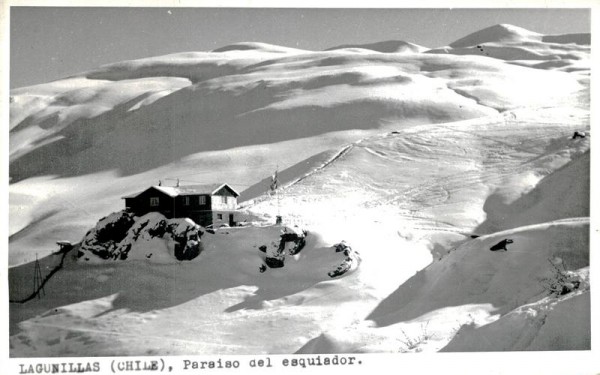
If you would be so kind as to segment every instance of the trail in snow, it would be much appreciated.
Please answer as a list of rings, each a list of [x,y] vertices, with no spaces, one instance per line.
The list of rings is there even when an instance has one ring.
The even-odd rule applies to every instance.
[[[326,168],[333,163],[340,159],[346,154],[351,151],[354,145],[350,143],[350,145],[345,146],[329,160],[322,165],[316,168],[307,174],[288,184],[287,184],[281,188],[285,189],[299,183],[303,180],[321,171]]]

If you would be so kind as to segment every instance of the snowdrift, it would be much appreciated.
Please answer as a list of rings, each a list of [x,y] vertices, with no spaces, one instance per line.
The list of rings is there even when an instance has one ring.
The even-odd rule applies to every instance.
[[[574,219],[524,227],[474,239],[452,250],[450,254],[419,272],[383,301],[367,317],[374,325],[365,324],[356,327],[325,332],[309,341],[297,353],[389,352],[458,351],[573,350],[590,350],[589,269],[589,219]],[[552,295],[546,287],[546,281],[557,277],[554,265],[577,276],[581,283],[576,290],[561,296]],[[506,251],[495,252],[488,250],[492,245],[507,237],[515,241]]]
[[[328,47],[327,51],[338,50],[361,50],[359,49],[368,50],[364,52],[374,51],[384,53],[419,53],[424,51],[429,48],[421,46],[408,42],[395,40],[386,41],[368,44],[347,44],[329,48]]]
[[[149,232],[142,232],[130,251],[126,260],[103,259],[86,251],[89,262],[78,256],[70,257],[64,268],[53,276],[45,288],[45,296],[25,304],[11,304],[11,353],[15,356],[65,356],[132,355],[202,353],[287,353],[295,351],[306,337],[330,326],[331,319],[315,320],[310,317],[318,311],[321,317],[330,316],[342,321],[357,318],[364,310],[354,311],[346,316],[334,313],[341,302],[353,306],[356,295],[368,298],[368,293],[352,290],[342,280],[352,278],[355,273],[351,272],[332,279],[328,274],[344,261],[345,255],[312,234],[308,234],[303,248],[294,254],[286,254],[284,267],[259,271],[266,258],[260,247],[278,248],[284,227],[279,226],[222,228],[214,234],[207,232],[202,236],[203,251],[191,261],[177,261],[165,247],[146,241]],[[11,297],[18,298],[27,291],[23,289],[32,274],[31,264],[10,268]],[[137,219],[135,226],[147,220],[149,224],[161,218],[152,215]],[[52,256],[42,261],[50,266],[55,260]],[[115,223],[115,214],[101,221]],[[154,253],[150,259],[144,255],[151,247]]]
[[[488,233],[547,221],[573,217],[590,217],[589,205],[590,197],[590,155],[589,150],[583,154],[575,157],[573,161],[543,178],[529,191],[519,197],[511,196],[506,184],[488,197],[483,207],[487,214],[486,221],[476,229],[476,233]],[[524,176],[523,180],[527,181],[528,177],[537,180],[535,176]]]
[[[585,219],[566,220],[549,224],[542,224],[496,233],[492,235],[476,238],[453,250],[444,258],[435,262],[403,285],[376,309],[369,317],[381,326],[414,319],[427,313],[449,306],[456,306],[472,304],[489,304],[494,307],[491,312],[503,315],[514,308],[534,301],[544,295],[543,278],[551,276],[552,268],[548,260],[565,266],[567,270],[580,271],[589,266],[589,220]],[[505,237],[511,239],[515,242],[508,246],[508,251],[492,252],[489,248]]]
[[[579,350],[590,350],[591,344],[590,332],[591,328],[590,305],[590,290],[580,293],[576,293],[556,299],[546,298],[536,303],[525,305],[514,310],[489,325],[477,328],[473,325],[466,325],[458,331],[454,339],[440,351],[447,352],[503,351],[533,350],[538,351]]]

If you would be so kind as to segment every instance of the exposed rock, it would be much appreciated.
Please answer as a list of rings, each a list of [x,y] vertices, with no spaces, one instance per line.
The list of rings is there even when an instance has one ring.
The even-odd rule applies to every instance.
[[[119,242],[126,236],[129,229],[134,224],[134,217],[133,213],[126,211],[120,211],[111,214],[101,219],[96,226],[96,232],[95,234],[97,241],[102,242],[109,242],[107,241]]]
[[[267,257],[265,260],[266,265],[270,268],[282,268],[284,265],[285,256],[283,254],[282,256],[276,257]]]
[[[335,245],[334,246],[335,252],[340,252],[345,251],[350,248],[344,240],[339,243]]]
[[[305,230],[301,230],[296,227],[294,228],[284,228],[283,232],[280,237],[280,242],[279,249],[282,253],[287,246],[288,248],[288,252],[290,255],[294,255],[298,253],[303,249],[306,244],[306,240],[305,239],[309,232]],[[292,247],[288,246],[292,242]]]
[[[343,241],[333,246],[336,252],[341,252],[344,254],[345,258],[339,266],[334,270],[327,273],[332,278],[340,276],[350,271],[355,269],[359,266],[361,259],[359,253],[351,248],[345,241]]]
[[[99,220],[95,228],[89,231],[84,238],[82,242],[81,250],[86,250],[103,259],[107,259],[111,258],[116,259],[118,256],[116,249],[118,245],[127,235],[129,230],[134,222],[133,214],[126,211],[120,211],[111,214]]]
[[[127,211],[119,211],[101,219],[95,227],[87,233],[83,240],[78,256],[80,257],[89,252],[102,259],[125,260],[129,258],[131,251],[136,245],[156,239],[163,239],[174,244],[173,255],[177,260],[190,260],[196,258],[203,250],[200,239],[203,234],[198,225],[189,219],[167,219],[159,213],[150,213],[140,217],[135,217]],[[145,254],[145,258],[150,260],[152,253]]]
[[[264,245],[259,248],[262,252],[264,246],[265,248],[264,252],[267,254],[265,261],[266,265],[271,268],[280,268],[284,266],[285,258],[286,253],[290,255],[298,254],[304,247],[306,243],[305,238],[309,232],[296,228],[290,228],[284,227],[280,236],[280,241],[276,248],[275,247],[268,249]]]
[[[513,240],[511,239],[505,239],[494,245],[490,248],[491,251],[495,251],[502,250],[507,251],[507,245],[513,243]]]

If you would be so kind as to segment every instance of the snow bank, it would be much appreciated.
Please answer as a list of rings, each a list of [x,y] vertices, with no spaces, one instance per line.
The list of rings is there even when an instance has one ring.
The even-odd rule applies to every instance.
[[[260,272],[259,266],[264,263],[265,254],[259,249],[262,245],[278,247],[282,226],[252,227],[221,228],[214,234],[206,233],[202,236],[203,252],[194,261],[182,262],[153,262],[157,252],[149,260],[144,256],[154,245],[138,238],[139,248],[131,250],[126,261],[72,261],[47,284],[45,298],[26,304],[11,305],[11,353],[16,356],[113,355],[135,355],[208,353],[221,354],[291,353],[295,351],[316,332],[362,318],[366,310],[360,305],[373,300],[368,290],[363,290],[355,280],[356,272],[332,279],[326,274],[344,259],[344,255],[325,243],[316,234],[308,234],[303,250],[293,255],[286,254],[285,267]],[[18,280],[30,280],[33,264],[10,268],[11,297],[20,295]],[[162,219],[156,214],[137,220],[146,220],[150,226]],[[143,249],[137,261],[134,252]],[[344,311],[338,311],[341,305],[345,306]]]
[[[486,221],[477,228],[476,233],[488,233],[537,223],[565,218],[589,216],[590,178],[590,155],[589,150],[582,155],[572,155],[576,159],[542,179],[532,174],[518,176],[511,181],[505,181],[502,187],[489,196],[484,205],[487,216]],[[526,178],[533,178],[533,184],[520,188],[514,185],[525,184]]]
[[[589,219],[570,220],[519,228],[473,239],[454,250],[441,260],[433,263],[402,286],[377,308],[369,317],[381,325],[387,325],[416,318],[428,312],[447,306],[465,305],[471,303],[488,303],[494,306],[496,313],[504,314],[516,307],[537,300],[546,293],[542,281],[551,274],[552,268],[547,260],[561,259],[568,270],[577,270],[589,266]],[[505,238],[514,240],[506,252],[492,252],[488,248]]]
[[[512,351],[535,350],[551,351],[566,350],[589,350],[591,347],[590,328],[591,330],[590,299],[589,291],[574,293],[558,299],[546,298],[538,302],[522,306],[508,313],[492,323],[478,328],[473,325],[463,326],[453,339],[442,351],[449,352],[498,351]]]
[[[588,220],[557,222],[521,228],[467,241],[444,258],[432,264],[401,285],[399,289],[379,304],[364,323],[323,332],[305,344],[297,353],[383,352],[490,351],[539,350],[585,350],[590,348],[590,325]],[[545,286],[544,281],[555,276],[556,270],[548,259],[576,275],[581,282],[577,288],[563,295],[552,294]],[[514,240],[506,252],[493,252],[488,249],[506,236]]]

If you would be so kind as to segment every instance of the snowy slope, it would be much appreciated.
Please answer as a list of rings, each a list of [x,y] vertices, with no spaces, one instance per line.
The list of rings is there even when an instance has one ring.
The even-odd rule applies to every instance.
[[[340,352],[409,352],[432,351],[583,350],[590,349],[589,270],[589,223],[587,219],[574,219],[541,224],[497,233],[466,242],[410,279],[387,298],[368,316],[368,321],[363,324],[321,334],[300,349],[299,353]],[[553,268],[548,260],[574,271],[583,281],[578,290],[560,297],[550,296],[544,285],[544,278],[553,278]],[[507,252],[492,252],[488,248],[504,238],[512,238],[514,242]]]
[[[46,297],[23,305],[15,304],[12,311],[20,320],[11,321],[12,351],[20,356],[52,356],[129,355],[209,353],[231,354],[292,353],[312,335],[339,323],[360,319],[366,312],[361,303],[374,300],[368,290],[357,289],[356,285],[342,281],[353,276],[348,274],[342,278],[331,279],[327,274],[343,261],[344,256],[324,244],[317,236],[308,234],[306,247],[295,256],[286,256],[285,268],[269,269],[264,273],[259,273],[259,267],[264,261],[264,255],[258,248],[279,241],[282,227],[271,226],[259,228],[229,228],[213,234],[207,232],[202,236],[203,250],[198,257],[190,261],[178,262],[162,243],[147,244],[146,250],[154,253],[150,260],[135,256],[124,261],[96,259],[88,252],[76,261],[70,258],[64,269],[46,285]],[[11,269],[11,295],[22,296],[29,292],[28,283],[16,283],[30,277],[31,267],[22,266]],[[343,313],[338,312],[341,303],[349,310]],[[43,260],[51,265],[55,260]],[[138,245],[149,241],[139,240]]]
[[[463,57],[429,54],[410,55],[353,53],[348,51],[302,52],[297,50],[260,48],[240,49],[238,44],[219,52],[187,53],[113,64],[92,72],[47,84],[12,90],[11,149],[11,177],[14,182],[41,174],[77,175],[115,168],[125,174],[140,173],[196,152],[294,139],[340,130],[377,128],[382,121],[393,120],[405,123],[437,123],[489,115],[497,111],[523,106],[563,103],[584,87],[578,81],[579,77],[560,72],[509,66],[503,62],[471,56]],[[166,137],[176,147],[163,145]],[[141,130],[149,134],[138,140]],[[189,134],[198,134],[191,143]]]
[[[547,220],[555,220],[567,217],[585,217],[590,215],[589,201],[590,197],[590,153],[588,151],[581,155],[576,156],[572,162],[544,177],[538,183],[538,178],[530,172],[528,176],[522,176],[521,180],[506,181],[506,184],[488,197],[483,207],[486,212],[486,221],[478,227],[477,233],[486,233],[538,223]],[[524,195],[516,196],[507,186],[514,182],[519,183],[528,182],[535,186]]]
[[[395,40],[390,40],[381,42],[366,44],[347,44],[329,48],[326,50],[331,51],[331,50],[352,49],[361,49],[385,53],[417,53],[425,51],[429,48],[421,46],[412,43],[403,41]]]
[[[590,68],[588,56],[590,52],[591,39],[589,34],[544,35],[511,25],[500,24],[476,32],[456,41],[448,46],[430,50],[425,53],[446,53],[460,55],[474,55],[490,57],[503,60],[518,65],[547,70],[553,70],[571,72],[578,71],[587,72]]]
[[[570,139],[575,128],[587,128],[586,114],[576,120],[571,114],[562,118],[559,111],[546,110],[534,116],[526,111],[482,120],[414,127],[363,140],[353,144],[323,169],[296,182],[290,182],[279,195],[280,209],[293,221],[321,231],[334,238],[342,236],[364,256],[358,278],[379,291],[387,291],[391,285],[400,285],[372,311],[366,322],[323,332],[300,349],[299,353],[434,351],[445,347],[463,325],[487,326],[499,318],[514,322],[513,329],[485,327],[471,339],[463,330],[463,344],[452,344],[446,350],[557,350],[589,348],[589,335],[578,336],[589,327],[589,309],[585,310],[587,294],[583,285],[577,293],[546,301],[542,281],[553,270],[548,260],[560,261],[586,278],[589,261],[589,139]],[[251,207],[253,211],[274,214],[278,203],[272,199],[258,202]],[[505,238],[516,241],[507,253],[493,253],[488,248]],[[551,338],[561,335],[557,329],[562,323],[577,326],[559,342]],[[571,316],[553,312],[554,308],[568,311],[573,301]],[[488,340],[487,346],[478,346],[477,337]],[[547,315],[552,325],[542,329]],[[433,264],[418,273],[432,259]],[[486,232],[488,236],[471,239]]]
[[[373,219],[379,233],[384,228],[397,237],[408,238],[413,242],[422,237],[428,246],[435,246],[434,236],[443,241],[486,232],[480,226],[501,218],[509,222],[514,214],[517,223],[529,224],[576,216],[586,216],[589,171],[588,155],[589,139],[571,140],[574,129],[588,129],[588,117],[585,111],[566,112],[540,109],[534,118],[526,111],[516,111],[506,115],[446,124],[416,126],[367,138],[341,149],[335,160],[322,170],[283,188],[277,201],[275,197],[257,202],[249,208],[253,211],[275,215],[278,200],[288,217],[297,217],[301,224],[327,228],[327,233],[350,232],[363,239],[360,231],[348,231],[347,226],[368,226]],[[557,204],[553,198],[544,200],[548,183],[553,187],[552,197],[559,196],[566,200]],[[541,179],[539,193],[532,190]]]
[[[136,92],[124,98],[120,106],[105,102],[103,96],[88,86],[78,87],[75,93],[58,95],[53,91],[53,98],[44,110],[29,114],[26,122],[12,126],[11,177],[15,182],[41,173],[70,176],[116,168],[127,175],[143,172],[196,152],[275,142],[312,136],[340,130],[377,128],[382,121],[393,120],[407,124],[444,122],[490,115],[504,109],[530,105],[547,105],[557,100],[563,102],[576,92],[584,88],[576,78],[561,72],[534,70],[476,58],[450,57],[439,55],[412,55],[408,57],[390,54],[367,55],[344,52],[320,52],[276,59],[245,68],[244,72],[237,74],[225,73],[182,88],[176,86],[171,94],[154,101],[147,98],[157,94]],[[70,96],[67,109],[55,102],[65,95]],[[108,85],[137,84],[135,80],[119,80]],[[32,88],[25,96],[42,96],[38,89]],[[82,85],[94,85],[98,81],[85,78]],[[21,95],[14,95],[14,102],[21,103]],[[139,139],[141,130],[149,135]],[[174,147],[163,144],[166,138]],[[128,72],[128,68],[110,74]],[[190,134],[198,134],[191,143]],[[114,110],[101,113],[106,107]]]
[[[27,292],[20,285],[31,285],[32,259],[52,253],[58,240],[81,241],[98,219],[123,208],[122,197],[169,178],[188,184],[226,181],[241,192],[242,209],[270,223],[282,214],[285,224],[309,229],[307,248],[282,269],[258,272],[264,254],[256,248],[278,238],[281,227],[234,228],[201,237],[204,251],[191,262],[172,262],[171,243],[151,238],[137,244],[134,256],[126,261],[69,262],[48,284],[47,298],[11,307],[11,352],[21,356],[139,354],[349,352],[468,350],[528,350],[584,348],[589,344],[588,285],[558,298],[546,296],[539,283],[551,270],[548,258],[561,261],[587,281],[590,151],[589,76],[589,41],[585,35],[547,36],[503,24],[474,33],[446,47],[424,51],[404,41],[342,46],[328,51],[307,51],[259,43],[239,43],[207,52],[190,52],[117,63],[48,83],[11,91],[10,136],[10,226],[9,253],[11,298]],[[358,270],[336,280],[326,275],[341,261],[331,247],[344,239],[363,258]],[[274,169],[279,170],[281,188],[277,196],[265,195]],[[505,237],[516,240],[508,252],[490,252],[488,248]],[[557,343],[562,327],[570,327],[574,334]],[[489,346],[479,344],[484,336],[497,338]],[[588,133],[584,139],[571,139],[575,130]],[[565,323],[569,314],[576,314],[579,323]],[[43,259],[49,268],[57,260],[52,256]],[[513,280],[513,267],[522,271]],[[512,294],[502,288],[508,282]]]
[[[584,107],[589,100],[587,71],[567,72],[510,65],[501,60],[478,56],[461,56],[431,53],[405,54],[341,50],[314,52],[256,43],[240,43],[208,52],[189,52],[112,64],[59,81],[13,90],[11,94],[10,170],[11,252],[48,253],[49,249],[41,242],[42,238],[78,240],[83,232],[95,222],[95,213],[105,215],[122,207],[120,197],[165,177],[207,182],[227,180],[242,190],[268,176],[278,167],[284,169],[321,152],[328,152],[393,124],[395,128],[422,124],[441,123],[493,115],[509,109],[544,106]],[[561,48],[576,51],[586,46],[561,44]],[[550,51],[557,50],[556,44],[541,42]],[[587,61],[588,50],[584,50],[580,63]],[[281,145],[276,148],[257,146],[274,143]],[[14,265],[25,259],[10,259]]]

